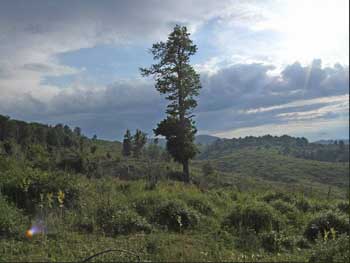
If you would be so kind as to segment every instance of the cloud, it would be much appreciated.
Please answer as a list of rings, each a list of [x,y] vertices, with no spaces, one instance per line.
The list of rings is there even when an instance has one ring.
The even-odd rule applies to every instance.
[[[271,65],[255,64],[240,64],[231,66],[208,75],[202,75],[202,89],[196,114],[196,119],[200,133],[235,135],[239,131],[250,131],[254,127],[269,125],[279,127],[286,125],[300,130],[302,121],[312,122],[315,128],[319,121],[321,129],[326,120],[343,120],[348,118],[348,101],[349,69],[338,65],[331,67],[322,68],[321,61],[316,60],[309,66],[302,66],[298,63],[290,64],[278,75],[271,75],[267,73],[275,67]],[[136,129],[141,128],[151,134],[157,122],[163,118],[166,105],[166,100],[155,91],[153,80],[130,79],[113,83],[106,86],[73,85],[61,90],[46,103],[37,100],[28,94],[17,97],[15,101],[0,104],[0,112],[10,112],[20,118],[53,123],[64,122],[73,125],[79,125],[89,134],[97,133],[101,136],[107,138],[120,138],[126,128]]]
[[[196,114],[198,126],[201,132],[215,133],[245,127],[282,124],[303,118],[312,121],[342,117],[346,116],[344,101],[348,95],[349,77],[349,68],[340,64],[330,67],[322,67],[321,60],[316,60],[310,65],[296,63],[283,66],[274,64],[269,51],[273,49],[270,45],[276,36],[271,30],[271,23],[266,23],[267,11],[274,1],[266,1],[266,7],[261,7],[260,1],[209,0],[147,1],[104,1],[102,5],[96,1],[17,1],[3,1],[0,10],[0,113],[21,119],[52,123],[63,122],[73,125],[79,125],[89,134],[98,133],[101,137],[110,138],[120,137],[125,128],[142,128],[149,132],[164,115],[165,100],[154,90],[152,80],[127,79],[123,81],[119,80],[108,85],[101,85],[79,80],[60,86],[46,80],[48,76],[57,77],[78,76],[85,69],[72,67],[62,64],[58,58],[60,54],[107,44],[117,47],[124,45],[132,46],[136,43],[149,46],[155,41],[165,38],[172,26],[176,23],[187,24],[193,33],[214,22],[214,33],[207,36],[210,46],[218,46],[218,50],[228,49],[217,57],[208,58],[206,63],[197,63],[196,67],[201,73],[202,89]]]

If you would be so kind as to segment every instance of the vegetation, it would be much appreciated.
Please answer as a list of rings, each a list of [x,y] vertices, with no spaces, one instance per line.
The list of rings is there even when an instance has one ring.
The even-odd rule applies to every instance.
[[[160,122],[154,132],[166,138],[166,151],[162,146],[162,139],[147,139],[147,134],[137,129],[134,135],[127,129],[122,143],[101,140],[95,135],[90,139],[83,135],[81,128],[59,124],[51,126],[14,120],[0,114],[0,261],[6,262],[81,261],[96,253],[96,261],[174,261],[295,262],[349,262],[350,213],[349,194],[349,147],[342,141],[325,144],[310,143],[304,138],[295,138],[288,136],[275,136],[249,137],[234,139],[217,139],[212,136],[197,137],[198,146],[195,140],[196,129],[192,113],[197,104],[195,98],[199,93],[200,85],[199,76],[189,63],[189,58],[198,51],[185,27],[176,26],[167,41],[154,44],[151,50],[154,59],[159,62],[148,69],[140,69],[144,76],[153,75],[156,80],[156,89],[169,100],[166,119]],[[201,153],[194,159],[200,148]]]
[[[342,141],[335,141],[331,144],[327,144],[309,143],[306,138],[295,138],[287,135],[279,136],[264,135],[266,136],[258,137],[248,136],[244,138],[222,139],[218,139],[207,147],[199,156],[200,159],[211,158],[216,158],[236,152],[237,150],[250,148],[259,149],[273,149],[282,155],[305,159],[332,162],[349,162],[349,145],[347,145]]]
[[[99,261],[134,261],[138,259],[158,261],[276,261],[344,262],[349,259],[349,169],[348,162],[322,162],[283,154],[272,141],[268,147],[252,143],[231,150],[226,146],[221,149],[215,148],[215,156],[211,144],[193,163],[191,185],[182,182],[182,167],[171,159],[166,151],[155,142],[143,146],[140,155],[133,154],[135,137],[130,134],[131,144],[129,155],[124,155],[122,143],[105,141],[96,138],[89,139],[83,135],[81,130],[71,131],[69,127],[58,125],[52,127],[22,122],[3,117],[1,134],[5,134],[0,143],[0,261],[77,261],[99,252],[109,249],[117,250],[95,257]],[[26,237],[25,231],[34,226],[41,230],[32,237]],[[39,129],[44,134],[52,136],[50,140],[39,138],[36,133]],[[283,140],[278,136],[271,141]],[[253,140],[261,142],[261,137]]]
[[[143,76],[153,75],[156,80],[156,89],[162,94],[167,94],[166,99],[170,101],[166,111],[168,117],[160,122],[154,131],[156,136],[160,135],[165,137],[167,141],[167,149],[176,162],[182,163],[183,169],[183,179],[186,183],[190,181],[189,166],[189,159],[193,158],[197,151],[194,141],[196,130],[192,117],[193,109],[198,105],[194,97],[199,95],[200,83],[199,76],[189,63],[190,57],[196,53],[197,49],[190,38],[186,27],[182,27],[177,25],[169,36],[166,43],[161,42],[154,44],[151,50],[154,59],[160,62],[153,65],[148,69],[140,69]]]

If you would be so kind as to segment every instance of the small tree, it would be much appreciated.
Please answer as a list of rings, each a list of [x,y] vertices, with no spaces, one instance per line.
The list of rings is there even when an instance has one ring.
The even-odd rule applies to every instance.
[[[138,158],[141,154],[142,150],[144,146],[147,142],[147,134],[143,132],[142,131],[137,129],[135,134],[133,137],[133,153],[136,158]]]
[[[132,137],[130,132],[131,131],[127,129],[125,134],[124,136],[122,152],[123,156],[130,156],[132,151]]]
[[[183,179],[186,183],[190,181],[189,168],[189,159],[193,158],[197,151],[194,142],[194,136],[196,132],[196,128],[192,119],[192,110],[198,105],[194,97],[199,95],[200,83],[199,76],[189,63],[190,56],[196,54],[197,48],[189,37],[190,34],[187,32],[187,28],[176,25],[173,31],[169,36],[167,42],[160,42],[153,45],[151,51],[154,59],[160,62],[153,65],[148,69],[140,68],[142,76],[147,76],[154,75],[156,82],[155,88],[162,94],[167,94],[166,99],[170,101],[166,111],[168,117],[160,122],[154,131],[156,136],[159,135],[166,137],[167,143],[167,150],[177,162],[181,163],[183,167]]]

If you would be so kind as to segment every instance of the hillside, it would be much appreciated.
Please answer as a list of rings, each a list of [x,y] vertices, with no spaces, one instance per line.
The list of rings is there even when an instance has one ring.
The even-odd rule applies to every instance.
[[[336,140],[319,140],[312,143],[319,144],[336,144],[340,142],[341,141],[345,143],[343,144],[349,144],[349,139],[340,139]]]
[[[121,143],[87,138],[78,127],[73,130],[64,125],[50,126],[23,122],[1,117],[0,127],[0,261],[81,261],[92,255],[108,249],[115,249],[114,253],[103,254],[97,259],[101,261],[225,261],[244,262],[248,260],[273,262],[288,261],[301,262],[326,258],[330,255],[344,259],[349,258],[347,253],[350,229],[348,217],[349,209],[349,162],[333,160],[328,162],[305,159],[306,154],[299,157],[292,156],[302,149],[315,149],[306,140],[301,138],[264,136],[230,140],[216,140],[211,144],[202,146],[202,153],[191,164],[192,184],[181,183],[181,166],[173,161],[163,148],[152,143],[145,146],[140,156],[123,156]],[[333,230],[337,232],[337,239],[330,239],[325,243],[323,233]],[[332,145],[321,148],[340,154],[340,147]],[[291,148],[289,153],[284,152],[287,144]],[[328,222],[326,226],[321,222]]]
[[[347,145],[342,141],[336,144],[325,144],[309,143],[306,138],[295,138],[287,135],[277,136],[266,135],[261,137],[257,137],[249,136],[244,138],[222,139],[217,140],[203,150],[198,157],[200,159],[208,159],[221,157],[233,153],[239,149],[249,148],[262,149],[260,148],[273,149],[277,151],[282,155],[305,159],[329,162],[349,162],[349,145]]]

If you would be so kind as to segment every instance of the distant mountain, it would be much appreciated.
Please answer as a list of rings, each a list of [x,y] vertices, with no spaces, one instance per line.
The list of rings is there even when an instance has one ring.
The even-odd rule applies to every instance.
[[[327,145],[330,144],[334,144],[336,142],[342,141],[346,144],[349,144],[349,139],[339,139],[335,140],[319,140],[312,143],[319,144]]]
[[[217,140],[221,138],[215,136],[209,135],[199,135],[195,137],[195,143],[198,144],[207,145],[211,144]]]

